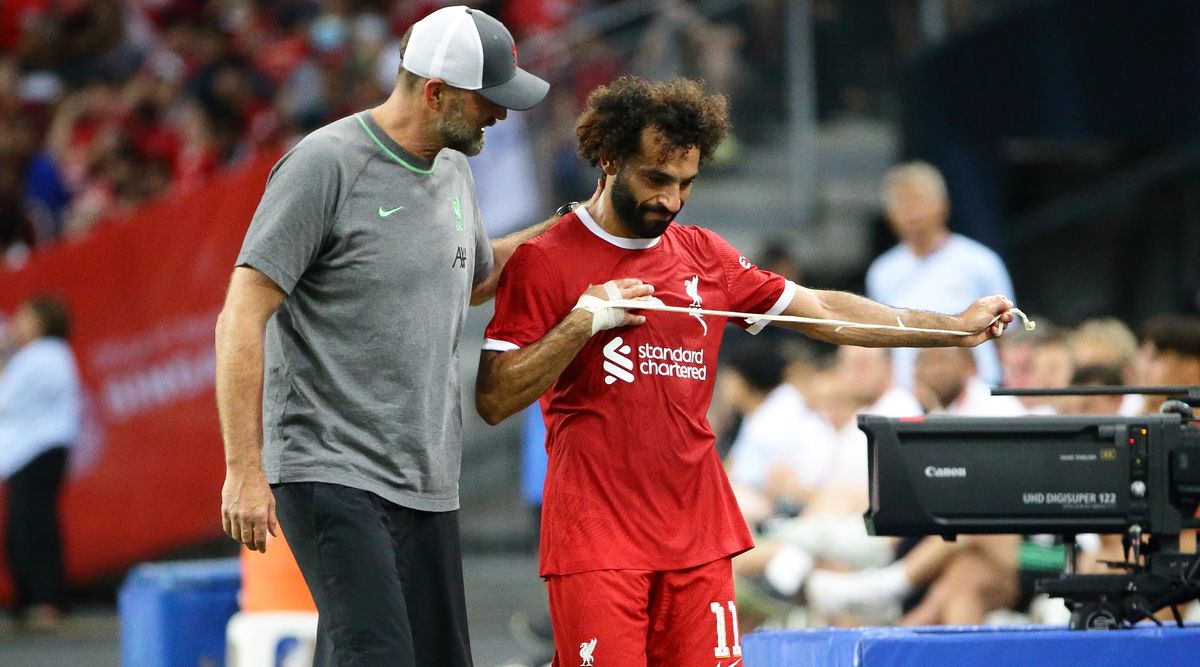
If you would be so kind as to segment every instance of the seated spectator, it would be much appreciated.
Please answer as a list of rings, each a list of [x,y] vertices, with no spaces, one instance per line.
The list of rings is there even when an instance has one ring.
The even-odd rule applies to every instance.
[[[795,518],[780,517],[768,523],[754,550],[735,559],[735,571],[743,577],[762,578],[763,584],[773,594],[785,598],[795,597],[814,563],[856,569],[887,564],[893,553],[890,540],[867,535],[861,516],[867,505],[868,476],[865,435],[858,429],[855,414],[877,414],[896,417],[922,415],[921,406],[911,394],[893,385],[888,350],[843,346],[838,349],[836,366],[823,374],[820,384],[824,390],[813,402],[836,430],[831,436],[832,452],[827,473],[810,495],[801,515]]]
[[[768,346],[744,345],[727,356],[727,372],[722,375],[721,393],[732,406],[744,416],[726,463],[734,490],[748,523],[754,525],[780,512],[795,513],[827,478],[832,455],[831,447],[836,437],[832,426],[810,407],[803,389],[811,389],[810,380],[816,372],[809,360],[798,360],[789,366],[789,381],[783,382],[784,360],[778,351]]]
[[[1163,315],[1149,319],[1143,326],[1139,356],[1143,374],[1140,383],[1151,386],[1185,385],[1200,386],[1200,316]],[[1156,414],[1165,397],[1159,396],[1147,396],[1143,413]]]
[[[1069,344],[1069,333],[1064,331],[1057,331],[1036,338],[1031,349],[1029,382],[1031,387],[1051,389],[1063,388],[1069,385],[1074,365],[1071,348]],[[1018,397],[1030,414],[1047,415],[1058,414],[1066,397],[1033,397]]]
[[[1012,606],[1018,601],[1020,592],[1018,576],[1020,537],[1015,535],[968,535],[950,543],[934,536],[921,539],[897,561],[887,567],[848,573],[818,570],[811,574],[804,588],[810,608],[826,618],[849,617],[870,622],[887,622],[896,620],[907,597],[918,603],[898,620],[903,625],[976,625],[982,623],[987,612]]]
[[[860,517],[867,507],[867,486],[868,476],[866,435],[858,428],[856,415],[869,414],[887,417],[912,417],[924,414],[923,408],[912,393],[894,384],[889,349],[842,346],[837,351],[836,381],[846,391],[842,399],[846,406],[846,418],[834,423],[838,431],[838,439],[829,478],[811,504],[813,513],[842,517]],[[861,519],[853,522],[861,528]]]
[[[1070,334],[1070,348],[1076,368],[1099,366],[1115,369],[1119,376],[1119,382],[1113,384],[1133,384],[1138,382],[1136,364],[1138,349],[1137,338],[1127,326],[1115,317],[1089,319],[1084,322]],[[1144,408],[1144,399],[1139,395],[1126,395],[1122,400],[1118,414],[1126,416],[1139,414]]]
[[[1136,336],[1126,325],[1116,318],[1108,317],[1086,320],[1069,334],[1069,345],[1074,363],[1077,367],[1100,366],[1116,369],[1120,376],[1120,384],[1126,384],[1135,381],[1132,375],[1132,364],[1138,352],[1138,344]]]
[[[914,373],[916,384],[914,393],[921,402],[927,413],[940,413],[970,416],[1014,416],[1026,413],[1026,408],[1013,396],[992,396],[988,385],[977,376],[974,358],[968,348],[928,348],[919,353]]]
[[[1069,397],[1071,401],[1064,404],[1063,415],[1105,415],[1109,416],[1119,414],[1124,398],[1119,395],[1084,395]],[[1105,365],[1087,365],[1076,368],[1072,376],[1070,387],[1096,387],[1115,386],[1123,384],[1123,376],[1118,367]]]
[[[1032,352],[1035,340],[1048,330],[1052,330],[1053,324],[1047,321],[1042,317],[1034,317],[1038,324],[1037,329],[1029,335],[1015,336],[1010,339],[1006,338],[999,347],[999,357],[1002,368],[1002,386],[1009,388],[1029,388],[1033,386],[1030,376]]]
[[[953,623],[979,624],[988,611],[1008,606],[1018,600],[1018,536],[997,535],[993,536],[964,536],[956,542],[946,542],[937,537],[922,538],[914,544],[901,544],[902,558],[886,567],[846,573],[819,569],[809,575],[803,589],[811,610],[827,618],[851,616],[875,622],[893,620],[899,613],[901,602],[928,586],[928,592],[901,621],[908,624]],[[971,350],[962,348],[928,348],[918,354],[915,370],[917,393],[930,413],[970,416],[1017,416],[1025,413],[1024,407],[1013,397],[992,397],[987,386],[977,376]]]

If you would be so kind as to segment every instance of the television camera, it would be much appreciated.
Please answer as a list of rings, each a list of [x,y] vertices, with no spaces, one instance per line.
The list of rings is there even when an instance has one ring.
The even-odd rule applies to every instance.
[[[1193,411],[1200,403],[1200,387],[1091,387],[1054,390],[992,390],[995,395],[1141,394],[1167,397],[1158,414],[1138,417],[1036,416],[1005,418],[932,417],[896,419],[865,415],[857,419],[868,440],[870,507],[864,515],[870,534],[894,536],[939,535],[951,541],[961,534],[1050,534],[1062,536],[1067,558],[1059,578],[1038,580],[1037,590],[1062,599],[1071,611],[1071,629],[1124,628],[1148,618],[1161,626],[1154,614],[1169,607],[1182,627],[1179,606],[1200,598],[1200,556],[1180,550],[1180,533],[1200,526],[1195,516],[1200,500],[1200,430]],[[1076,571],[1075,535],[1084,533],[1121,534],[1125,560],[1107,563],[1112,574],[1083,574]]]

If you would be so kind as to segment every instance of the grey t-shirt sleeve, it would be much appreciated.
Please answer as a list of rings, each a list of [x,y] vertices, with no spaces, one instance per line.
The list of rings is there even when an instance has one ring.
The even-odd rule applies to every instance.
[[[327,140],[303,140],[285,155],[273,168],[268,178],[263,196],[251,222],[237,260],[237,266],[249,266],[264,274],[289,295],[305,271],[318,257],[324,240],[332,227],[336,212],[342,172],[334,148]]]
[[[488,278],[492,271],[494,264],[494,258],[491,243],[480,217],[477,213],[476,220],[476,242],[475,263],[473,277],[473,285],[478,285]]]
[[[472,196],[475,221],[475,259],[472,285],[476,286],[486,280],[492,271],[494,264],[494,258],[490,239],[486,231],[479,208],[472,174],[469,167],[464,159],[464,169],[470,184],[469,190]]]

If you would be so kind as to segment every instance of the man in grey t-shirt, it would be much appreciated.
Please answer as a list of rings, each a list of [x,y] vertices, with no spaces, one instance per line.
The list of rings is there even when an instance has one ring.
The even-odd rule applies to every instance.
[[[512,37],[500,22],[483,13],[462,6],[440,9],[418,22],[406,37],[403,65],[393,93],[383,105],[342,119],[312,133],[286,154],[273,169],[241,250],[217,328],[217,395],[228,470],[222,494],[222,526],[233,539],[261,552],[276,529],[276,510],[319,610],[317,665],[471,665],[456,520],[462,432],[457,347],[467,306],[491,298],[501,266],[519,243],[539,233],[549,222],[492,243],[484,231],[466,158],[482,149],[484,127],[541,101],[549,85],[517,67]]]

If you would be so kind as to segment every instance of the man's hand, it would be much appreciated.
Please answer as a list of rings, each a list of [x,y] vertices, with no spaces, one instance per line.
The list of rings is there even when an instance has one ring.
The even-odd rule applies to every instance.
[[[958,316],[963,331],[978,332],[973,335],[958,337],[957,344],[963,347],[974,347],[984,342],[1001,336],[1006,326],[1013,321],[1015,316],[1011,311],[1014,305],[1007,297],[997,295],[980,298]]]
[[[614,308],[604,307],[603,302],[613,300],[649,299],[654,290],[653,286],[636,279],[628,279],[612,280],[600,285],[591,285],[583,294],[573,310],[587,310],[592,316],[592,334],[605,330],[625,326],[637,326],[645,323],[645,316],[634,314],[624,308]]]
[[[222,492],[222,523],[225,534],[248,548],[265,553],[268,531],[273,537],[278,535],[275,501],[269,485],[261,470],[240,470],[228,468]]]

